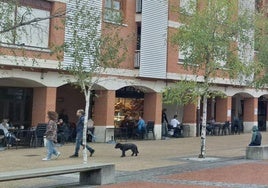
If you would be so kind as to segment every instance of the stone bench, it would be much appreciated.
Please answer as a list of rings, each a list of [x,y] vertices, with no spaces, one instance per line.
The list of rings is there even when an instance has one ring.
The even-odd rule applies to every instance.
[[[110,184],[115,182],[115,165],[113,164],[83,164],[79,165],[74,165],[58,166],[42,168],[34,169],[30,169],[14,171],[2,172],[0,174],[0,182],[16,180],[35,178],[57,175],[76,173],[80,173],[79,178],[80,185],[97,185]]]
[[[247,146],[246,151],[246,159],[256,159],[254,160],[268,159],[268,145],[263,145],[259,146]]]

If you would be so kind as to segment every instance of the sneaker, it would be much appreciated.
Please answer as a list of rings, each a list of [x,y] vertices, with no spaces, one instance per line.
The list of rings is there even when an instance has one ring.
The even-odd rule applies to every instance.
[[[70,158],[75,158],[79,156],[75,154],[73,155],[71,155]]]
[[[60,157],[61,153],[59,152],[58,152],[55,159],[58,159]]]
[[[95,150],[93,149],[90,153],[90,157],[92,157],[93,153],[94,155]]]
[[[49,160],[46,156],[46,158],[41,159],[44,161],[49,161],[50,159]]]

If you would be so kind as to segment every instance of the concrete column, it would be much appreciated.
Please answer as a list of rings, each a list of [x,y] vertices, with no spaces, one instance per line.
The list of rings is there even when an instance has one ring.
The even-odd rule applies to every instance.
[[[56,96],[57,88],[53,87],[44,87],[40,88],[34,88],[33,93],[33,99],[32,118],[32,126],[36,126],[39,123],[45,123],[48,121],[47,116],[47,112],[50,111],[55,111],[56,109]]]
[[[258,111],[258,98],[245,98],[244,101],[244,111],[243,118],[244,128],[244,132],[251,132],[251,130],[254,125],[258,125],[257,119]]]
[[[155,125],[154,130],[156,139],[161,139],[161,125],[162,107],[162,94],[160,93],[145,93],[144,98],[144,112],[143,117],[145,121],[145,122],[150,121],[154,121],[155,123]]]
[[[95,128],[96,141],[99,142],[106,142],[113,139],[114,137],[114,115],[115,95],[115,91],[113,90],[100,90],[95,92],[98,97],[95,97],[95,100],[93,113],[93,117]]]
[[[192,137],[196,136],[196,131],[197,131],[196,127],[196,123],[197,113],[196,115],[197,106],[194,104],[188,104],[184,106],[183,119],[182,123],[186,125],[190,125],[190,136]]]
[[[231,123],[231,113],[232,101],[232,97],[228,96],[227,98],[216,98],[216,117],[215,121],[217,122],[221,122],[230,121]]]

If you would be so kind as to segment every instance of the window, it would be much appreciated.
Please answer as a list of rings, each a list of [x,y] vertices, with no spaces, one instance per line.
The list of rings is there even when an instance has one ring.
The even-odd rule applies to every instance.
[[[255,0],[255,10],[259,13],[260,13],[262,8],[263,8],[263,4],[262,0]]]
[[[41,21],[29,24],[15,29],[0,35],[0,42],[3,43],[10,44],[27,46],[34,47],[48,48],[49,36],[49,32],[50,20],[46,19]],[[0,2],[2,7],[11,7],[11,9],[6,8],[5,11],[8,12],[8,16],[0,22],[0,30],[10,27],[16,23],[22,22],[26,22],[32,20],[36,18],[46,18],[50,16],[50,10],[43,10],[36,8],[32,8],[24,6],[12,5],[6,3]]]
[[[121,23],[122,19],[122,4],[121,0],[105,0],[105,5],[104,20],[107,21],[118,23]]]
[[[195,13],[197,4],[197,1],[195,0],[180,0],[180,7],[181,13],[187,14],[190,15],[194,13]]]
[[[219,48],[218,51],[218,52],[214,59],[216,64],[219,68],[221,68],[225,67],[227,60],[227,49],[222,47],[223,48]]]
[[[20,44],[24,44],[27,46],[36,46],[44,48],[48,48],[49,28],[49,19],[47,19],[37,23],[29,25],[24,26],[17,30],[17,35],[21,37],[17,38],[17,43]],[[50,13],[47,11],[36,9],[31,9],[31,14],[26,15],[25,17],[25,21],[29,21],[34,19],[38,17],[43,18],[49,17]],[[20,7],[22,8],[18,8],[18,15],[22,15],[26,12],[26,8],[24,7]]]
[[[189,48],[191,47],[187,48],[187,50],[180,50],[179,48],[178,55],[178,61],[181,65],[182,63],[183,65],[185,58],[191,57],[190,56],[192,52],[191,48]]]

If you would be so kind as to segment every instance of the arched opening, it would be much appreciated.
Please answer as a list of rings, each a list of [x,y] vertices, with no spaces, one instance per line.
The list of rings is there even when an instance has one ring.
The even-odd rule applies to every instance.
[[[143,116],[144,98],[144,93],[141,89],[133,87],[134,86],[128,86],[117,90],[116,93],[115,112],[115,116],[114,121],[115,119],[115,126],[120,126],[121,121],[123,120],[126,115],[128,115],[129,119],[132,120],[138,119],[139,115]]]

